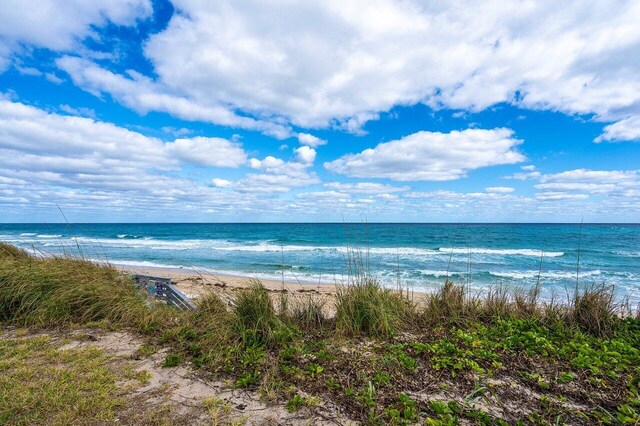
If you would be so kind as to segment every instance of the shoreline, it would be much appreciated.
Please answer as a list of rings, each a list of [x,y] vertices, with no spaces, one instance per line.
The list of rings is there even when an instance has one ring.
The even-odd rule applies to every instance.
[[[333,297],[336,293],[338,283],[329,283],[325,282],[313,283],[299,281],[295,282],[261,278],[257,276],[222,274],[199,270],[194,268],[173,268],[125,265],[115,263],[111,265],[124,272],[165,277],[170,278],[174,285],[189,298],[196,299],[210,292],[221,293],[232,293],[249,286],[252,280],[259,280],[269,292],[278,293],[300,294],[311,293]]]

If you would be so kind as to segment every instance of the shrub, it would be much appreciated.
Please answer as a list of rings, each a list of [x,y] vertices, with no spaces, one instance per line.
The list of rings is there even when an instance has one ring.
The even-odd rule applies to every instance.
[[[263,345],[273,345],[287,340],[291,337],[292,331],[276,314],[276,310],[267,290],[260,281],[254,280],[248,288],[242,290],[236,299],[234,308],[236,327],[240,337],[246,346]]]
[[[182,364],[183,362],[182,356],[179,354],[174,353],[170,353],[168,354],[167,354],[163,363],[162,366],[164,368],[174,367]]]
[[[349,286],[339,286],[336,295],[336,327],[339,332],[350,334],[361,334],[378,337],[389,336],[407,327],[415,319],[415,308],[412,302],[402,293],[383,288],[377,281],[371,278],[366,277]]]
[[[465,288],[462,286],[456,285],[448,279],[443,286],[434,294],[428,296],[427,299],[423,317],[430,323],[457,322],[470,314],[471,301],[467,299]]]
[[[614,323],[617,318],[616,311],[613,300],[613,287],[599,286],[594,285],[577,292],[574,297],[573,302],[569,309],[569,318],[573,323],[589,333],[602,336],[610,333],[614,326]]]

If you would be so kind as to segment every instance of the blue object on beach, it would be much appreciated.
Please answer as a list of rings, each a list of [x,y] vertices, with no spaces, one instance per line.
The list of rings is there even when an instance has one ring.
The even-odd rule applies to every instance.
[[[150,276],[146,275],[135,274],[131,275],[132,281],[140,288],[146,289],[147,293],[164,302],[179,309],[184,310],[195,309],[196,307],[189,299],[189,298],[172,285],[171,278]]]

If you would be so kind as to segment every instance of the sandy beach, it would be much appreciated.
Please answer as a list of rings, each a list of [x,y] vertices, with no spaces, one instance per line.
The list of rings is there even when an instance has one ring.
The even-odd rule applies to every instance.
[[[188,297],[196,302],[199,298],[211,293],[215,293],[224,301],[231,302],[238,291],[251,285],[252,280],[258,279],[271,294],[274,298],[283,293],[288,294],[291,302],[301,301],[308,297],[323,300],[325,313],[330,316],[334,314],[334,304],[336,293],[336,284],[328,283],[313,284],[309,283],[273,280],[254,277],[222,274],[215,274],[192,269],[156,268],[113,265],[127,273],[134,274],[139,274],[171,278],[173,284]]]

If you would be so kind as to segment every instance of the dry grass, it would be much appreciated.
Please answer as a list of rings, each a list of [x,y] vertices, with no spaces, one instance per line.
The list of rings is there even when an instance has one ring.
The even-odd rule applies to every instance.
[[[616,308],[613,297],[613,288],[602,285],[593,285],[579,291],[574,297],[573,303],[570,305],[567,317],[569,322],[578,326],[584,330],[592,334],[601,336],[610,334],[618,317]]]

